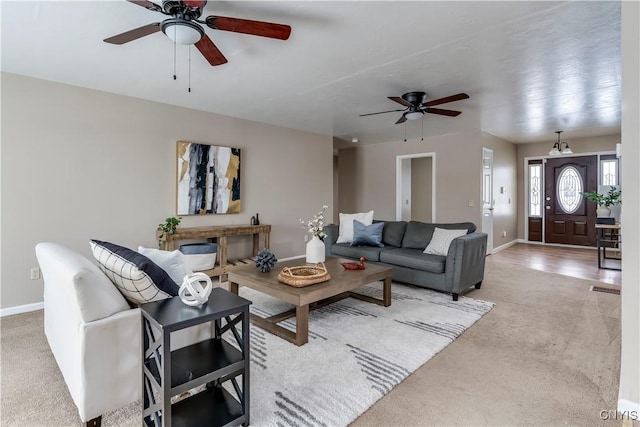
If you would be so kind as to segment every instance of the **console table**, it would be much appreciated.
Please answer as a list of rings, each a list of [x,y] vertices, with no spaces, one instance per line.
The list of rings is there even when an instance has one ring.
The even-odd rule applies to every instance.
[[[187,306],[177,297],[141,305],[143,336],[142,356],[143,364],[142,384],[143,390],[143,425],[157,427],[225,426],[250,425],[249,374],[250,341],[249,336],[249,301],[221,288],[214,288],[207,303],[200,307]],[[171,351],[172,332],[207,322],[213,322],[215,329],[214,338]],[[172,404],[171,398],[205,384],[207,388]],[[227,342],[221,335],[229,331],[237,343],[237,347]],[[228,382],[233,386],[235,396],[222,385]],[[237,376],[242,376],[241,387],[238,383]],[[241,333],[236,329],[241,324]]]
[[[620,270],[622,269],[619,267],[604,266],[604,260],[608,259],[612,259],[621,261],[621,258],[617,257],[608,257],[606,250],[607,248],[620,250],[621,236],[620,234],[621,226],[620,222],[615,224],[597,224],[595,225],[597,237],[597,245],[598,267],[599,269]]]
[[[163,236],[164,244],[160,249],[169,250],[175,250],[175,242],[178,240],[197,239],[206,239],[210,242],[217,241],[218,248],[216,264],[213,269],[202,271],[211,277],[219,276],[221,281],[226,281],[228,272],[237,266],[246,265],[253,261],[249,258],[244,258],[236,260],[227,260],[227,238],[230,236],[252,236],[253,240],[252,258],[256,256],[261,248],[269,248],[271,225],[265,224],[259,225],[234,225],[212,226],[185,228],[178,228],[174,234]],[[260,247],[260,236],[263,236],[263,245]],[[158,238],[162,232],[157,232]]]

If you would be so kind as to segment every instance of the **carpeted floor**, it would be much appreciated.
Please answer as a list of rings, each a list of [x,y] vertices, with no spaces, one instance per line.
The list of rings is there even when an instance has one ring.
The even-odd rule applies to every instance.
[[[599,419],[600,410],[615,409],[618,386],[620,350],[620,296],[589,291],[590,286],[599,283],[494,263],[489,258],[483,287],[468,294],[472,298],[495,302],[495,307],[472,327],[392,390],[351,424],[352,426],[475,425],[613,425]],[[79,425],[78,416],[42,334],[42,313],[36,312],[2,319],[1,426],[21,425],[36,426]],[[139,421],[130,417],[139,410],[135,404],[105,416],[104,425],[139,425]],[[31,349],[28,353],[15,351],[21,347]]]

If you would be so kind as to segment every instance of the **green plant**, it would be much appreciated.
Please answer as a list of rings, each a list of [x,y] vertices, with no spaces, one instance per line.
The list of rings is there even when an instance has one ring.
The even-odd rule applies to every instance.
[[[617,190],[614,186],[606,194],[602,194],[595,191],[582,193],[586,199],[597,203],[598,205],[607,207],[607,208],[621,204],[621,190]]]
[[[181,223],[181,218],[170,217],[166,218],[165,222],[158,225],[157,231],[160,231],[157,235],[159,248],[163,248],[163,243],[166,241],[165,236],[175,234],[177,226]]]

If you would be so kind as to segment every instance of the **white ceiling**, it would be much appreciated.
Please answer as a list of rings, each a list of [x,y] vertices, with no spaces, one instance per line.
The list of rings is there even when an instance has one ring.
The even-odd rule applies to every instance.
[[[555,130],[564,130],[563,139],[620,132],[621,66],[620,35],[620,2],[472,1],[363,2],[289,1],[272,2],[224,1],[207,3],[203,15],[218,15],[282,23],[292,26],[291,39],[283,41],[207,29],[207,33],[230,62],[214,68],[192,47],[191,90],[188,94],[188,47],[177,46],[177,81],[173,80],[173,43],[160,32],[120,46],[103,43],[104,38],[153,22],[159,22],[166,16],[123,1],[78,1],[0,2],[2,21],[2,66],[3,71],[330,135],[338,138],[337,147],[390,141],[425,136],[480,129],[515,143],[556,140]],[[411,91],[425,91],[430,100],[465,91],[471,98],[437,107],[463,111],[455,118],[428,114],[421,120],[394,125],[401,112],[364,117],[359,114],[403,108],[387,98]]]

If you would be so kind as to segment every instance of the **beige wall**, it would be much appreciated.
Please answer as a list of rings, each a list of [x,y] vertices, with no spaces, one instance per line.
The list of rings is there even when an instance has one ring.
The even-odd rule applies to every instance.
[[[467,132],[430,137],[424,140],[398,141],[339,150],[339,174],[340,178],[339,211],[345,213],[374,209],[376,219],[396,219],[396,156],[401,155],[435,152],[434,166],[436,170],[436,203],[435,222],[471,221],[481,227],[481,155],[483,146],[494,150],[494,194],[500,185],[506,188],[505,194],[496,198],[496,207],[494,219],[494,247],[515,240],[516,230],[516,207],[514,203],[516,196],[516,146],[511,143],[482,132]],[[507,237],[500,236],[503,229],[507,232]],[[474,206],[468,206],[470,199]]]
[[[432,216],[432,157],[411,158],[411,218],[418,221],[431,222]]]
[[[241,148],[241,185],[242,213],[234,215],[213,215],[184,217],[181,226],[197,226],[248,223],[251,216],[258,212],[262,223],[272,224],[271,249],[280,259],[304,253],[304,231],[297,220],[311,218],[324,204],[331,205],[333,196],[332,173],[333,150],[331,137],[299,131],[117,95],[2,73],[2,157],[1,161],[2,213],[1,308],[13,307],[42,301],[43,280],[30,281],[30,268],[37,265],[33,246],[42,241],[52,241],[66,245],[90,258],[88,238],[108,240],[134,249],[139,245],[155,247],[155,229],[166,217],[175,215],[176,141],[182,140],[231,146]],[[246,255],[250,249],[249,238],[231,245],[229,254]],[[332,221],[330,208],[327,219]],[[313,162],[299,161],[312,158]]]
[[[518,217],[518,238],[524,239],[525,211],[525,196],[526,196],[524,179],[525,169],[524,161],[526,157],[548,157],[548,154],[553,144],[553,138],[548,142],[540,143],[518,144],[517,148],[518,164],[517,176],[518,196],[517,206],[520,210]],[[583,138],[561,138],[561,140],[567,142],[575,154],[587,153],[610,152],[615,152],[616,144],[621,142],[621,134],[603,136]]]
[[[622,163],[622,183],[624,190],[624,201],[622,205],[623,230],[622,249],[624,255],[622,261],[621,318],[621,365],[618,409],[622,411],[636,410],[636,414],[640,414],[640,316],[638,308],[640,304],[640,287],[637,282],[640,275],[640,225],[638,221],[640,217],[640,193],[638,184],[640,183],[640,120],[640,46],[640,2],[622,2],[622,144],[623,148]]]

